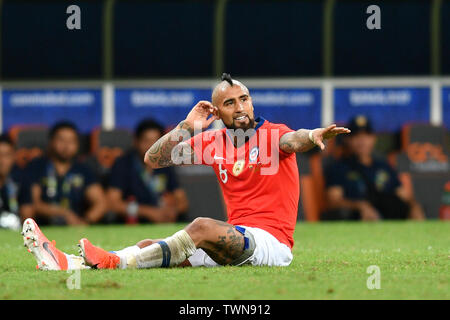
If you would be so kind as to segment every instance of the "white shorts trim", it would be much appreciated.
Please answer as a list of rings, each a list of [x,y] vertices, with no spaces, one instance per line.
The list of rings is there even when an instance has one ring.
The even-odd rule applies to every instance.
[[[254,253],[248,260],[251,265],[258,266],[289,266],[292,261],[293,257],[291,250],[288,246],[280,242],[272,235],[266,231],[259,228],[242,226],[244,228],[254,236],[256,246]],[[193,255],[188,258],[189,261],[193,267],[203,266],[208,267],[215,267],[220,266],[206,254],[206,252],[201,249],[197,249]]]

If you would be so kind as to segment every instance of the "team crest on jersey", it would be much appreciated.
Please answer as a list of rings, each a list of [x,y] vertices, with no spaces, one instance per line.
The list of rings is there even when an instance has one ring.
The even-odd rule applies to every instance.
[[[257,158],[259,154],[259,149],[258,147],[254,147],[250,152],[249,157],[250,162],[252,162],[256,161]]]
[[[240,160],[236,161],[233,167],[233,173],[236,177],[237,176],[242,172],[244,168],[245,162],[244,160]]]

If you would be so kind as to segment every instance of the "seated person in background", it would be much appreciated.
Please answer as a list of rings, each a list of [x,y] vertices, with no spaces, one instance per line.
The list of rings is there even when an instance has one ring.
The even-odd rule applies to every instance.
[[[424,215],[420,206],[415,200],[413,194],[409,195],[401,185],[396,172],[386,161],[373,156],[376,138],[369,120],[364,116],[357,116],[351,120],[348,126],[352,133],[343,141],[347,149],[344,157],[327,168],[325,175],[326,181],[328,206],[330,210],[324,213],[321,218],[325,220],[350,219],[354,220],[405,219],[423,219]]]
[[[11,223],[1,223],[0,227],[20,228],[20,218],[25,221],[25,219],[33,216],[33,209],[31,203],[31,197],[28,188],[24,187],[22,183],[23,173],[19,168],[14,165],[15,159],[15,151],[14,146],[9,137],[5,135],[1,135],[0,138],[0,216],[2,220],[13,213],[17,218],[11,217],[6,221],[11,221]]]
[[[107,193],[108,202],[110,203],[110,209],[121,216],[128,223],[135,223],[138,221],[159,223],[180,221],[188,208],[188,202],[184,191],[179,187],[173,167],[157,169],[153,169],[144,164],[144,157],[146,152],[164,133],[164,128],[158,123],[152,120],[144,120],[137,127],[135,131],[134,144],[134,148],[129,152],[116,160],[110,172],[109,187]]]
[[[79,137],[75,125],[69,122],[61,122],[54,125],[50,130],[49,137],[48,155],[44,157],[33,160],[26,168],[30,186],[34,210],[38,221],[46,223],[62,225],[66,224],[75,225],[98,222],[104,215],[106,211],[106,199],[102,188],[99,183],[95,180],[94,175],[86,166],[78,162],[76,158],[79,148]]]

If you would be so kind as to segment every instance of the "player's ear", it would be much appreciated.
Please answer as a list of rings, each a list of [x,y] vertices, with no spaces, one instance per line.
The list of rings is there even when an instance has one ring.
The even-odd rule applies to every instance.
[[[218,117],[219,117],[219,110],[217,106],[213,106],[213,114]]]

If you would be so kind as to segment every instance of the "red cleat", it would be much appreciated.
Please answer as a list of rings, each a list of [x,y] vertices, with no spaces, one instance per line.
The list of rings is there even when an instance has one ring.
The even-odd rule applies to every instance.
[[[116,269],[120,262],[120,258],[115,254],[108,252],[101,248],[94,246],[88,239],[84,238],[79,241],[80,254],[84,258],[86,265],[99,269]]]
[[[66,255],[55,246],[55,241],[50,242],[41,231],[36,222],[33,219],[29,218],[24,221],[22,233],[25,247],[27,247],[28,252],[32,253],[38,264],[35,268],[42,270],[68,270],[68,261]]]

